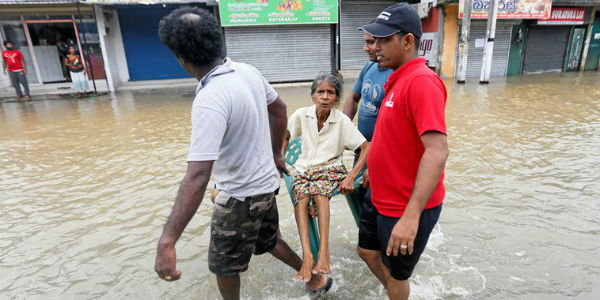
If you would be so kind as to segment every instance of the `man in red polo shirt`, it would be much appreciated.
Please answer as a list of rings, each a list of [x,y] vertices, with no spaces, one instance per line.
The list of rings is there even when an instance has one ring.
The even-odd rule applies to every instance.
[[[377,38],[375,47],[380,67],[394,69],[384,86],[385,94],[376,125],[368,157],[371,190],[365,197],[371,197],[374,207],[363,207],[359,232],[359,251],[368,251],[380,257],[384,267],[377,261],[365,259],[370,268],[386,287],[390,299],[408,299],[410,291],[408,280],[426,245],[430,234],[439,218],[445,193],[443,181],[445,164],[448,154],[445,119],[446,88],[440,78],[427,68],[425,59],[417,57],[417,50],[422,32],[421,21],[416,11],[406,3],[399,3],[386,8],[375,21],[360,28]]]
[[[3,67],[4,75],[8,75],[16,91],[17,99],[20,100],[23,96],[21,89],[22,84],[25,90],[25,95],[26,99],[30,99],[30,93],[28,84],[26,76],[26,65],[24,57],[22,53],[18,50],[14,49],[13,43],[9,41],[5,41],[4,44],[6,50],[2,51]]]

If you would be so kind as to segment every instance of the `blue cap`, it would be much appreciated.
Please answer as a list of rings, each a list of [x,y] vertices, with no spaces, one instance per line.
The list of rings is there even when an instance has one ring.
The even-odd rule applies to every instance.
[[[422,35],[422,29],[421,20],[415,9],[407,3],[403,2],[389,6],[381,12],[374,22],[358,28],[376,37],[386,37],[399,32],[411,33],[418,39],[420,39]]]

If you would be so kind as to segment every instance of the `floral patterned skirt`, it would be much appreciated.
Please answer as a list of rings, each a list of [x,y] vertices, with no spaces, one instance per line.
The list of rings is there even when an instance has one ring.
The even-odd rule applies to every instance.
[[[317,207],[313,196],[320,195],[330,199],[339,188],[339,184],[344,180],[348,173],[346,169],[343,165],[337,165],[339,166],[315,167],[310,169],[303,173],[294,176],[292,185],[294,198],[293,202],[295,206],[301,198],[310,198],[309,207],[309,212],[312,218],[317,217]]]

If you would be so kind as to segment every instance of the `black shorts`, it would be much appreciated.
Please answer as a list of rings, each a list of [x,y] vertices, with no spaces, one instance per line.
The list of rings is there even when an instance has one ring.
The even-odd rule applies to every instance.
[[[410,255],[386,256],[386,252],[391,233],[396,223],[400,218],[382,216],[375,208],[371,200],[371,192],[369,188],[363,200],[363,204],[360,218],[359,237],[358,246],[363,249],[380,251],[382,261],[389,270],[393,278],[397,280],[407,280],[412,274],[413,270],[426,246],[429,237],[440,216],[442,205],[437,206],[423,211],[420,218],[418,231],[414,242],[413,253]]]
[[[215,203],[211,223],[211,236],[208,254],[209,270],[217,275],[226,276],[231,276],[247,270],[252,254],[262,254],[270,251],[275,247],[278,236],[278,213],[275,196],[277,192],[245,198],[243,202],[231,197],[225,205]]]

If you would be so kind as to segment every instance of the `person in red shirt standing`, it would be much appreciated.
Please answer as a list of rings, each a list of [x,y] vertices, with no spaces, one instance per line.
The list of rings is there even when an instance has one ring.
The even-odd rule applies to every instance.
[[[23,54],[18,50],[14,49],[13,43],[9,41],[5,41],[4,44],[6,50],[2,51],[3,67],[4,75],[8,75],[16,91],[17,96],[17,100],[23,99],[23,94],[21,90],[21,85],[23,85],[25,92],[25,98],[30,100],[30,93],[28,84],[26,76],[27,74],[26,67],[26,63]]]
[[[385,94],[376,125],[368,157],[371,191],[364,197],[371,197],[373,207],[363,207],[359,232],[359,254],[363,249],[378,256],[382,260],[364,259],[365,255],[361,255],[372,271],[381,281],[386,288],[390,299],[408,299],[410,292],[409,279],[427,243],[430,234],[439,218],[445,193],[443,181],[445,164],[448,154],[445,119],[446,88],[440,78],[426,66],[425,59],[416,57],[422,31],[420,17],[412,7],[405,3],[399,3],[386,8],[375,21],[360,28],[376,38],[375,48],[380,67],[394,69],[384,86]]]

